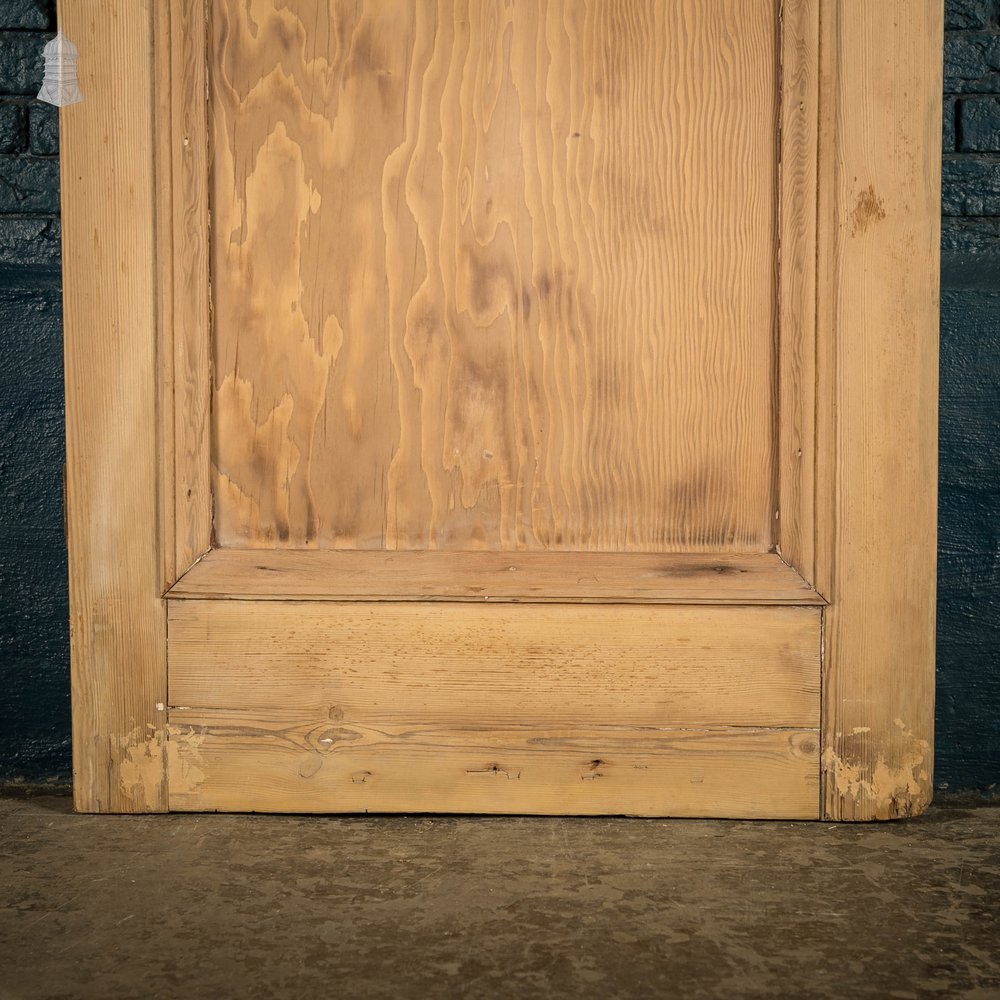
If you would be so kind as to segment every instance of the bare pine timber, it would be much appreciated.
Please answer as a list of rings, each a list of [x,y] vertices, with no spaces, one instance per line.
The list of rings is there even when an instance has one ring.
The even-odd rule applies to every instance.
[[[818,734],[816,730],[630,730],[576,732],[563,726],[547,731],[440,732],[412,727],[340,728],[338,735],[352,742],[338,751],[322,725],[278,725],[272,734],[259,720],[237,716],[221,720],[194,713],[176,713],[170,741],[171,807],[174,811],[391,812],[732,817],[767,819],[816,819],[818,815]]]
[[[79,811],[139,812],[167,809],[164,740],[166,689],[166,638],[158,512],[158,369],[154,239],[152,18],[149,5],[93,0],[87,3],[59,3],[59,26],[78,47],[82,103],[63,108],[60,115],[67,460],[67,500],[73,736],[74,801]]]
[[[164,587],[168,587],[211,546],[212,523],[210,412],[211,391],[210,362],[208,239],[208,174],[206,12],[204,0],[174,0],[153,5],[155,39],[156,155],[156,218],[158,281],[162,470],[161,474]]]
[[[816,818],[819,806],[819,608],[680,608],[328,604],[287,602],[181,601],[170,604],[171,658],[170,754],[171,808],[351,811],[455,811],[741,815]]]
[[[782,4],[779,272],[778,351],[777,379],[779,392],[778,439],[778,552],[810,582],[816,580],[815,548],[816,536],[816,396],[817,362],[816,323],[817,220],[819,36],[820,0],[787,0]]]
[[[831,4],[823,44],[836,55],[831,97],[833,149],[823,151],[836,166],[828,244],[832,249],[831,306],[835,330],[835,394],[836,430],[832,605],[827,613],[824,706],[825,815],[842,820],[888,819],[921,812],[932,793],[937,457],[936,446],[941,77],[943,5],[919,0],[885,0],[879,4]]]
[[[679,554],[526,552],[516,553],[429,551],[278,551],[215,549],[204,557],[165,595],[171,599],[341,600],[490,601],[610,603],[757,604],[821,605],[825,601],[776,554]]]
[[[327,715],[335,705],[358,724],[405,723],[416,709],[432,721],[453,724],[558,725],[560,717],[580,725],[817,727],[818,720],[820,609],[808,608],[494,606],[293,602],[182,601],[170,604],[171,707]]]
[[[836,412],[838,335],[836,317],[836,220],[838,156],[837,84],[841,55],[836,46],[838,11],[828,0],[822,0],[819,16],[817,106],[816,274],[815,278],[816,316],[815,334],[816,362],[814,441],[816,468],[814,497],[816,525],[813,584],[829,599],[833,593],[836,504]]]
[[[883,819],[919,813],[931,799],[941,6],[910,0],[861,5],[839,0],[541,0],[530,4],[384,0],[193,0],[156,4],[60,3],[60,26],[79,47],[84,103],[61,111],[67,436],[75,802],[82,811],[214,809],[556,812]]]
[[[211,4],[212,253],[216,333],[214,401],[216,532],[223,547],[641,551],[768,551],[774,543],[778,18],[773,0],[548,0],[532,3],[302,1],[294,5],[213,0]]]

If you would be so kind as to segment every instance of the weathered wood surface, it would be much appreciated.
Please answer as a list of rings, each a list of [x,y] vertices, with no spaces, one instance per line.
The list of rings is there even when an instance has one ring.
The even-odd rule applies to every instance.
[[[463,731],[381,726],[371,729],[309,721],[300,727],[236,715],[227,718],[183,711],[170,728],[171,809],[179,811],[223,810],[285,812],[436,812],[569,815],[706,816],[782,819],[817,819],[819,807],[818,730],[634,730],[627,727],[581,733],[563,725],[551,730]]]
[[[213,0],[211,11],[215,368],[216,530],[221,544],[273,547],[767,551],[773,543],[776,501],[774,347],[776,243],[777,13],[773,0],[546,0],[535,3],[303,1],[294,5]]]
[[[589,603],[766,604],[823,605],[823,599],[775,554],[682,554],[523,552],[519,553],[375,551],[278,551],[215,549],[198,562],[167,594],[169,599],[354,600],[578,602]]]
[[[338,811],[379,810],[818,816],[819,608],[690,608],[499,606],[201,601],[179,601],[170,605],[170,717],[171,807],[185,809],[235,808]]]
[[[825,814],[832,819],[887,819],[921,812],[932,794],[937,459],[936,444],[942,5],[921,0],[886,0],[880,4],[832,4],[823,47],[834,56],[825,73],[829,142],[823,153],[835,167],[825,241],[832,251],[826,278],[834,329],[836,439],[832,538],[833,598],[827,617],[824,719]]]
[[[929,802],[932,780],[937,218],[941,9],[912,0],[867,5],[799,0],[777,2],[613,0],[475,6],[467,0],[209,3],[209,121],[201,119],[200,6],[91,3],[63,8],[61,25],[80,47],[84,103],[62,111],[69,546],[76,804],[87,811],[166,809],[165,755],[175,808],[457,809],[795,816],[865,819],[915,814]],[[218,538],[253,551],[213,552],[174,588],[170,728],[167,744],[166,622],[159,594],[207,544],[204,377],[210,361]],[[206,247],[213,270],[217,332],[211,360],[205,352]],[[749,607],[745,604],[821,603],[804,575],[831,607]],[[206,132],[216,155],[206,195]],[[480,582],[451,560],[479,560]],[[816,665],[825,650],[820,726]],[[566,574],[588,557],[600,572]],[[807,206],[814,169],[819,209]]]
[[[158,368],[154,272],[153,95],[152,22],[149,5],[94,0],[86,4],[62,2],[59,6],[59,26],[80,49],[79,73],[84,102],[63,108],[60,116],[67,463],[66,470],[73,737],[74,802],[78,811],[139,812],[166,809],[164,736],[166,691],[166,642],[158,513]]]

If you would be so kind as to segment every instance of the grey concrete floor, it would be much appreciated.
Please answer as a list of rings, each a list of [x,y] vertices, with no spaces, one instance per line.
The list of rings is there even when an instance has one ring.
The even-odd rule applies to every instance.
[[[937,808],[917,820],[875,826],[612,819],[226,816],[102,817],[73,815],[67,798],[0,799],[0,997],[9,1000],[36,998],[141,998],[763,997],[1000,998],[1000,808]]]

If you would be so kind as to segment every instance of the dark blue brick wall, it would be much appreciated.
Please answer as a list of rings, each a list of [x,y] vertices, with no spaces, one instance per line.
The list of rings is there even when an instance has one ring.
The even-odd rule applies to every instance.
[[[0,328],[5,336],[0,377],[0,701],[0,780],[65,780],[70,772],[66,570],[62,523],[62,398],[58,198],[58,132],[56,111],[32,100],[41,79],[41,46],[54,29],[54,0],[0,0]],[[940,542],[939,559],[937,784],[951,790],[996,791],[1000,778],[1000,362],[1000,0],[949,0],[946,7],[942,257]]]
[[[58,151],[58,121],[55,109],[34,101],[42,73],[41,49],[55,28],[54,0],[0,0],[0,330],[3,336],[0,375],[0,781],[65,781],[70,775],[68,612],[62,504],[62,471],[64,461]]]
[[[951,0],[946,5],[942,267],[937,737],[936,782],[940,788],[1000,792],[1000,81],[1000,0]]]

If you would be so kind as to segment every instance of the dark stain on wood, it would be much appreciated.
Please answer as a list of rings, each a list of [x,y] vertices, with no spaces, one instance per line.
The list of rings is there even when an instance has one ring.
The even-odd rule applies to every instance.
[[[859,194],[852,216],[852,237],[865,233],[871,226],[885,219],[887,215],[883,199],[877,194],[872,184]]]

